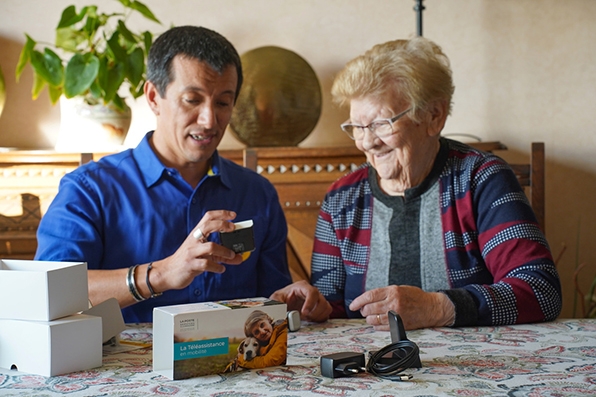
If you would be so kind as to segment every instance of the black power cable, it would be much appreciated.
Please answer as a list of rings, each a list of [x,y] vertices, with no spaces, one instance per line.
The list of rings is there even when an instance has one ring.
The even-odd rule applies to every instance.
[[[419,349],[416,343],[406,339],[392,343],[375,352],[370,352],[368,361],[365,369],[372,374],[382,378],[394,381],[401,381],[411,379],[412,375],[398,375],[406,369],[420,367]]]
[[[368,372],[382,378],[397,381],[401,381],[411,379],[412,375],[397,375],[408,368],[421,368],[422,366],[419,354],[419,347],[413,342],[408,339],[405,330],[401,317],[395,311],[388,311],[388,318],[392,343],[375,352],[369,352],[369,358],[366,368]]]

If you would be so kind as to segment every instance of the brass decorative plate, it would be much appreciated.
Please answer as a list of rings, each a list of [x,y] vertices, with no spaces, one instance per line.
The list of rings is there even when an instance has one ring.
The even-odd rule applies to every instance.
[[[231,130],[235,137],[249,147],[294,146],[301,142],[311,133],[319,119],[321,112],[322,97],[320,83],[313,69],[302,57],[291,51],[276,46],[266,46],[249,51],[241,56],[244,75],[244,81],[230,123]]]

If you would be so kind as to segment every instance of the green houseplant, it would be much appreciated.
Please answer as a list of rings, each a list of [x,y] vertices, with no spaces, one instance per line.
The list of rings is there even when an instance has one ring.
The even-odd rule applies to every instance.
[[[21,52],[16,71],[17,82],[28,62],[33,68],[34,78],[32,96],[35,100],[46,85],[51,100],[54,105],[62,95],[68,98],[82,96],[88,104],[103,103],[124,111],[126,104],[118,91],[124,83],[128,84],[130,94],[134,99],[142,95],[145,78],[145,60],[154,36],[148,31],[137,33],[131,32],[126,25],[127,18],[134,12],[138,12],[146,18],[159,24],[160,22],[146,5],[136,0],[119,0],[125,12],[108,14],[100,13],[95,5],[84,6],[78,13],[74,5],[69,6],[63,11],[56,29],[55,43],[46,45],[43,52],[37,49],[39,43],[26,34],[26,42]]]

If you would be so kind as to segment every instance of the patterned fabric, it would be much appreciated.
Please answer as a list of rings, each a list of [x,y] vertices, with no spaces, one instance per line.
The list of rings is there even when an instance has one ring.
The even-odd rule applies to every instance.
[[[96,396],[143,396],[147,395],[233,397],[298,396],[486,396],[596,396],[596,319],[559,320],[554,322],[511,326],[427,329],[408,332],[407,337],[419,346],[422,368],[403,371],[413,376],[410,381],[394,382],[382,379],[367,373],[336,379],[322,377],[319,366],[320,356],[340,352],[367,353],[379,349],[391,342],[388,332],[376,332],[362,320],[337,319],[321,324],[304,324],[299,331],[288,334],[288,365],[174,381],[169,380],[152,372],[152,352],[151,347],[104,355],[103,367],[49,378],[0,369],[0,396],[59,396],[83,397]],[[133,325],[121,337],[128,341],[151,341],[151,325]]]
[[[443,272],[450,285],[444,291],[454,303],[456,308],[455,326],[512,324],[554,320],[559,315],[562,303],[560,281],[545,237],[539,228],[529,203],[511,168],[497,156],[479,151],[459,142],[441,138],[441,147],[431,173],[421,185],[405,192],[404,201],[419,199],[421,206],[439,206],[440,234],[420,237],[420,255],[442,248],[442,263],[416,263],[427,275],[437,269]],[[329,189],[320,212],[315,235],[311,282],[320,289],[334,307],[333,317],[360,317],[360,313],[350,311],[347,306],[366,289],[366,277],[371,256],[371,244],[373,212],[378,199],[375,195],[375,179],[371,178],[372,168],[366,164],[337,181]],[[423,230],[422,225],[403,225],[404,230]],[[439,201],[425,200],[423,196],[432,197],[435,190]],[[392,251],[400,245],[391,238]],[[428,208],[420,213],[433,213]]]

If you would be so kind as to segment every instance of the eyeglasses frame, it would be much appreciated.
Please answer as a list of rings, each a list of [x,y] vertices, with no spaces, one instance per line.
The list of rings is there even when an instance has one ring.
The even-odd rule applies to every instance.
[[[372,125],[379,122],[384,121],[388,122],[392,126],[398,120],[404,116],[413,109],[408,107],[408,109],[390,118],[386,118],[376,119],[372,121],[372,122],[365,126],[354,124],[348,123],[348,121],[341,124],[340,127],[352,140],[361,140],[354,137],[353,133],[346,131],[345,127],[351,126],[353,131],[354,128],[359,128],[363,130],[368,129],[372,134],[381,139],[388,137],[395,133],[394,129],[390,134],[380,136],[373,130],[369,127]]]

